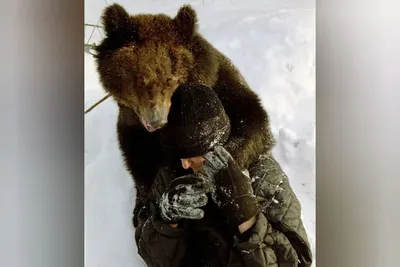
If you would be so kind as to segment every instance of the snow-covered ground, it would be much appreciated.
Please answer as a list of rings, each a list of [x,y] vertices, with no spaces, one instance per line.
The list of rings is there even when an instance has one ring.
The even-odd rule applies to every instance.
[[[315,257],[315,0],[208,0],[190,1],[168,0],[125,0],[117,2],[123,5],[129,13],[164,13],[174,16],[181,4],[190,3],[197,11],[201,33],[218,49],[228,56],[241,71],[250,85],[261,97],[264,105],[271,117],[273,131],[278,141],[274,153],[288,175],[292,185],[302,204],[304,221]],[[145,266],[137,253],[131,218],[135,193],[131,177],[125,169],[118,148],[115,128],[116,124],[117,106],[109,99],[85,116],[85,267],[110,267]],[[87,108],[103,96],[104,92],[99,83],[92,56],[85,53],[85,107]],[[97,24],[102,10],[111,1],[101,0],[85,0],[85,23]],[[101,39],[100,33],[96,30],[90,39],[90,43]],[[85,27],[85,39],[87,42],[92,32],[92,27]]]

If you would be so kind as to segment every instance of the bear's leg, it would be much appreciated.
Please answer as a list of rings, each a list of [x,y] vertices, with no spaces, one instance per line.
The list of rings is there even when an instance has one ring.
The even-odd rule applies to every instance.
[[[119,146],[127,168],[133,178],[136,189],[136,199],[133,222],[136,228],[137,222],[137,213],[145,201],[148,195],[155,176],[159,168],[161,160],[161,148],[159,141],[158,132],[151,133],[147,131],[140,125],[127,126],[125,123],[118,122],[117,126]]]
[[[270,129],[270,122],[269,117],[262,105],[258,95],[252,92],[238,72],[233,69],[231,64],[229,67],[222,67],[219,72],[219,79],[214,88],[220,99],[231,121],[231,135],[225,147],[232,155],[242,169],[247,169],[250,163],[263,153],[272,149],[275,144],[275,140]]]

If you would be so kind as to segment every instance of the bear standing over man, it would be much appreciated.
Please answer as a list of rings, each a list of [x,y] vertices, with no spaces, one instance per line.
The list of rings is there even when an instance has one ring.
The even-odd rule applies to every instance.
[[[209,236],[222,247],[204,246],[206,258],[222,259],[214,266],[228,266],[218,264],[230,262],[231,266],[262,266],[275,262],[281,266],[309,266],[311,259],[307,238],[299,216],[300,206],[279,166],[269,153],[275,143],[270,128],[268,115],[261,105],[259,98],[249,87],[233,64],[197,32],[197,15],[190,6],[182,6],[174,18],[163,14],[151,15],[145,14],[129,15],[121,5],[113,4],[105,9],[102,18],[106,37],[97,48],[96,62],[102,85],[117,102],[119,109],[117,128],[119,144],[127,166],[134,180],[137,193],[134,214],[134,223],[139,252],[150,266],[195,266],[190,260],[185,264],[183,258],[190,259],[190,252],[196,254],[197,249],[187,249],[187,239],[178,234],[186,231],[168,217],[172,214],[166,212],[177,203],[166,201],[170,198],[163,193],[158,195],[154,188],[162,188],[167,192],[183,192],[185,188],[210,190],[213,201],[207,201],[207,210],[213,215],[203,228],[204,218],[192,221],[202,222],[198,225],[213,235],[195,235],[204,241],[197,244],[210,243]],[[208,177],[208,183],[198,184],[198,176],[194,177],[190,167],[185,169],[180,164],[181,157],[164,152],[160,142],[160,133],[171,124],[170,111],[173,105],[171,101],[177,89],[188,84],[200,84],[215,94],[229,121],[229,133],[223,143],[223,150],[218,145],[214,151],[238,170],[249,170],[251,176],[264,174],[265,179],[260,179],[251,185],[236,171],[233,180],[240,181],[249,196],[244,205],[228,205],[235,215],[231,217],[229,227],[223,227],[228,213],[221,212],[220,202],[214,180]],[[276,247],[265,255],[270,255],[272,259],[256,257],[251,253],[267,253],[255,244],[264,244],[268,248],[278,245],[288,249],[276,251]],[[179,239],[176,246],[160,243],[158,239],[167,235]],[[201,193],[197,199],[190,199],[203,207],[205,199]],[[232,244],[238,245],[250,242],[242,250],[232,249]],[[270,199],[281,199],[280,206],[276,208]],[[218,222],[219,231],[208,227]],[[256,167],[261,165],[271,167],[268,171]],[[241,236],[240,230],[245,229],[247,234]],[[154,244],[153,249],[147,250],[149,244]],[[223,233],[221,238],[217,237],[220,229]],[[189,188],[181,185],[193,183]],[[234,244],[230,238],[237,238]],[[271,170],[272,176],[265,175]],[[186,176],[185,180],[175,180]],[[158,186],[161,182],[167,187]],[[215,253],[219,256],[209,258]],[[291,263],[286,265],[285,258]],[[259,236],[259,230],[265,231]],[[296,258],[300,263],[296,265]]]
[[[270,151],[275,143],[269,124],[269,118],[262,106],[259,98],[249,87],[237,69],[228,58],[216,49],[197,32],[198,25],[196,12],[188,5],[182,6],[173,18],[163,14],[147,14],[129,15],[125,9],[117,3],[106,7],[101,18],[106,36],[96,49],[96,62],[101,84],[117,102],[119,109],[117,128],[119,144],[128,169],[134,180],[137,191],[137,206],[143,202],[152,183],[162,159],[162,154],[158,129],[166,124],[171,101],[171,97],[178,86],[187,83],[200,83],[214,90],[219,97],[232,124],[232,131],[225,147],[233,156],[241,168],[247,168],[246,163],[256,158],[263,152]],[[137,226],[137,208],[134,213],[134,225]]]

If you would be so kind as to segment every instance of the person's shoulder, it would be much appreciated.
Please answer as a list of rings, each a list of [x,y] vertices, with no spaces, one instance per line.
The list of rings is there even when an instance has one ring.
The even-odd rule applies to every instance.
[[[253,183],[254,182],[260,179],[270,183],[274,184],[282,180],[286,180],[288,179],[285,172],[284,172],[279,163],[269,151],[259,156],[250,166],[248,171]]]
[[[271,153],[266,153],[260,156],[259,156],[257,160],[250,166],[249,171],[250,176],[254,193],[259,198],[263,199],[263,202],[266,202],[268,207],[271,204],[282,204],[286,202],[291,199],[292,191],[288,178],[286,174],[282,169],[280,165]]]
[[[268,151],[258,156],[250,165],[249,170],[256,169],[265,169],[270,168],[272,167],[281,169],[280,163],[276,160],[272,153],[273,152]]]

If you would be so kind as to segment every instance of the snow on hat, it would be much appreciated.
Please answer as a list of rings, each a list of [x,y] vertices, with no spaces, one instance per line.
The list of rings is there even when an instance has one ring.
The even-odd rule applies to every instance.
[[[200,84],[186,84],[177,88],[171,99],[171,108],[168,117],[168,123],[160,131],[160,139],[164,149],[168,152],[172,153],[180,158],[189,158],[203,155],[209,151],[217,144],[223,145],[229,138],[231,126],[230,121],[217,94],[212,89]]]

